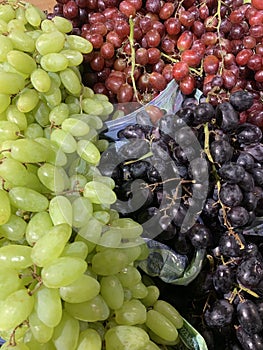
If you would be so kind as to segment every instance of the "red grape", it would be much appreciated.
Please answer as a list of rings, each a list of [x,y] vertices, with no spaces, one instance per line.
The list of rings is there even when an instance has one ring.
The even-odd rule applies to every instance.
[[[188,75],[189,75],[189,67],[187,63],[183,61],[182,61],[175,63],[173,67],[173,76],[177,81],[181,81],[183,79]]]
[[[180,81],[179,85],[180,89],[183,94],[188,95],[192,93],[194,91],[196,84],[194,77],[190,75],[184,78],[184,79]]]
[[[193,40],[193,36],[192,32],[188,31],[184,31],[180,36],[177,41],[177,47],[179,51],[184,51],[190,49],[191,45],[192,47]]]
[[[216,56],[212,55],[206,55],[203,61],[203,66],[205,73],[210,74],[216,74],[218,70],[219,66],[219,60]]]

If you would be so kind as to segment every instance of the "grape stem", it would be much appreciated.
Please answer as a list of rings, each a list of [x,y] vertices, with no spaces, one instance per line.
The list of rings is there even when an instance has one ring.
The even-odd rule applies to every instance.
[[[129,40],[131,52],[131,79],[134,92],[136,100],[140,103],[140,101],[138,95],[135,81],[134,77],[135,67],[136,66],[135,61],[135,57],[134,38],[134,24],[132,16],[130,16],[129,19],[130,32],[129,35]]]

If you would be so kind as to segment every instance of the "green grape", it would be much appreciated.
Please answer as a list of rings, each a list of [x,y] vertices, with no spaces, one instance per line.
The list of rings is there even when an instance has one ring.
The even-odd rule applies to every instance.
[[[110,227],[107,231],[103,233],[98,243],[100,246],[105,247],[109,247],[116,248],[120,246],[122,240],[122,236],[120,231]],[[98,212],[94,212],[94,215],[96,218],[95,214]]]
[[[78,279],[85,271],[87,267],[87,263],[83,260],[79,258],[67,257],[59,257],[43,268],[41,272],[41,275],[44,285],[50,288],[58,288],[66,286]]]
[[[23,344],[23,339],[25,335],[29,330],[29,326],[25,323],[23,323],[16,328],[15,333],[15,337],[16,343]],[[12,335],[14,331],[15,330],[11,329],[10,330],[2,332],[1,333],[1,338],[5,340],[6,341],[5,345],[7,346],[12,338]],[[2,350],[2,348],[0,349]]]
[[[29,295],[26,289],[20,289],[10,294],[6,299],[1,301],[0,306],[0,312],[1,316],[0,321],[0,331],[5,331],[16,327],[22,323],[30,314],[34,306],[34,297]]]
[[[25,234],[27,223],[20,217],[16,215],[12,214],[11,215],[8,221],[4,224],[0,226],[0,235],[10,240],[11,241],[17,241],[22,240]]]
[[[37,91],[42,92],[48,92],[51,86],[51,80],[47,72],[44,70],[40,68],[38,68],[33,71],[32,72],[30,76],[30,80],[33,86]]]
[[[21,162],[22,163],[39,163],[44,162],[46,161],[48,156],[46,148],[39,143],[31,139],[18,139],[13,142],[12,141],[11,150],[11,157]]]
[[[142,329],[138,327],[134,326],[123,325],[119,325],[111,328],[106,332],[105,336],[106,350],[145,350],[146,347],[150,340],[148,334]]]
[[[79,140],[77,144],[77,152],[81,158],[82,158],[89,163],[90,163],[95,165],[99,163],[100,159],[100,153],[96,146],[90,141],[86,140]]]
[[[97,100],[89,98],[83,98],[81,102],[82,109],[83,109],[85,113],[91,114],[100,115],[102,114],[104,110],[103,106],[101,102]]]
[[[153,285],[149,285],[151,286],[147,286],[148,293],[147,296],[141,299],[141,302],[147,307],[153,306],[154,304],[158,299],[160,295],[160,292],[157,286]]]
[[[5,158],[0,164],[0,177],[6,181],[10,182],[16,186],[23,186],[27,184],[28,182],[28,172],[25,166],[20,162],[14,159],[10,158]]]
[[[85,185],[83,194],[85,198],[89,198],[92,203],[99,204],[113,204],[116,200],[116,195],[109,187],[102,183],[97,181],[90,181]]]
[[[110,312],[109,308],[104,300],[101,295],[98,294],[98,295],[91,299],[87,301],[79,303],[71,303],[65,302],[65,308],[69,314],[70,314],[75,318],[82,321],[91,322],[102,321],[106,320],[109,316]]]
[[[0,261],[3,267],[8,268],[15,269],[19,270],[24,269],[32,265],[33,263],[31,258],[31,254],[32,248],[27,246],[20,245],[14,244],[4,246],[0,247]]]
[[[88,328],[80,333],[79,335],[78,344],[76,349],[79,350],[101,350],[102,348],[102,342],[100,334],[95,330],[91,328]]]
[[[72,283],[64,287],[60,287],[60,295],[63,300],[69,303],[81,303],[90,300],[94,298],[99,294],[100,290],[100,285],[98,281],[94,278],[90,276],[84,274],[78,279]]]
[[[25,89],[21,91],[16,102],[16,105],[19,111],[25,113],[32,111],[37,105],[39,101],[39,95],[37,91],[35,89],[25,88]]]
[[[53,327],[50,327],[43,323],[39,318],[36,311],[33,311],[29,316],[29,320],[28,318],[30,329],[35,339],[40,343],[47,343],[52,337],[54,329]]]
[[[97,210],[99,211],[94,211],[93,216],[104,225],[108,224],[110,217],[109,213],[107,211],[103,210]],[[110,235],[106,235],[108,236],[108,238],[104,237],[105,239],[106,240],[102,242],[108,242],[110,246],[111,244],[112,243],[115,248],[116,246],[116,244],[110,239]],[[112,235],[111,236],[113,239]],[[118,237],[117,240],[118,242]],[[100,242],[99,244],[101,244]]]
[[[95,254],[92,259],[92,269],[96,274],[104,276],[115,274],[119,272],[128,265],[128,259],[125,253],[122,249],[112,248],[114,249],[108,248],[106,248],[106,249],[102,251]]]
[[[77,197],[72,203],[73,218],[72,222],[73,226],[78,228],[83,226],[86,225],[92,216],[93,212],[93,207],[89,199],[84,197]]]
[[[129,244],[129,241],[127,247],[125,242],[122,242],[120,248],[126,255],[128,259],[128,262],[129,264],[132,263],[136,260],[137,260],[140,255],[141,251],[140,245],[136,243]]]
[[[70,68],[67,68],[60,72],[60,74],[61,82],[69,93],[76,96],[79,96],[81,92],[82,88],[81,82],[79,78],[75,72]],[[68,62],[67,58],[65,57],[67,61]]]
[[[48,74],[49,75],[53,85],[54,83],[56,87],[60,87],[61,85],[61,80],[59,74],[59,73],[49,71]]]
[[[93,243],[96,244],[98,243],[100,239],[103,226],[102,223],[97,220],[93,217],[92,217],[85,226],[81,227],[79,231],[78,232],[80,236],[84,238],[84,239]]]
[[[62,54],[61,53],[51,52],[53,53],[48,53],[42,56],[40,60],[40,64],[43,69],[47,71],[56,72],[58,72],[66,69],[68,65],[68,61],[66,57]],[[49,44],[50,46],[50,41]]]
[[[29,24],[33,26],[34,27],[39,27],[42,19],[40,15],[40,10],[39,10],[34,6],[33,5],[28,3],[26,6],[25,11],[25,17]]]
[[[71,316],[64,310],[63,309],[62,318],[59,324],[55,327],[54,332],[52,339],[56,349],[59,350],[72,350],[76,349],[78,341],[79,333],[79,324],[78,320],[77,320]]]
[[[49,327],[56,327],[59,323],[61,319],[62,315],[62,305],[61,300],[58,289],[52,289],[44,287],[46,286],[42,286],[34,293],[35,297],[35,304],[34,308],[39,318],[43,323]]]
[[[141,299],[145,298],[148,294],[148,290],[146,286],[141,281],[136,284],[132,286],[129,288],[132,293],[133,298],[140,299]]]
[[[23,21],[19,19],[15,18],[15,19],[10,20],[7,25],[7,31],[9,32],[15,29],[22,31],[26,31],[25,25]]]
[[[10,95],[2,93],[0,93],[0,113],[3,113],[7,109],[10,104],[11,100]]]
[[[52,131],[51,136],[51,140],[55,142],[65,153],[72,153],[76,151],[77,149],[77,143],[73,136],[70,133],[60,129],[56,129]]]
[[[16,105],[11,104],[11,105],[8,106],[6,110],[6,117],[9,122],[15,123],[18,127],[21,132],[27,128],[27,120],[26,115],[22,112],[19,111]]]
[[[8,140],[14,140],[18,138],[18,135],[20,131],[18,127],[15,123],[8,121],[2,120],[4,121],[0,121],[0,142]]]
[[[33,262],[38,266],[46,266],[51,263],[57,258],[59,257],[71,235],[72,230],[70,226],[66,224],[60,224],[51,227],[44,235],[39,238],[35,244],[32,249],[31,257]]]
[[[52,32],[56,30],[57,29],[55,25],[52,21],[48,19],[45,19],[41,22],[40,27],[43,32]]]
[[[137,284],[141,281],[141,275],[139,271],[133,266],[129,265],[121,270],[117,275],[117,276],[121,283],[124,288],[129,288]]]
[[[29,245],[33,246],[34,244],[52,228],[53,224],[51,219],[49,213],[45,211],[41,211],[33,215],[27,225],[26,230],[26,239]]]
[[[35,139],[35,141],[36,141],[45,147],[46,147],[48,155],[47,156],[47,162],[57,166],[60,167],[62,167],[66,165],[67,163],[67,157],[66,155],[58,145],[54,142],[44,137],[43,137]]]
[[[43,56],[47,54],[58,53],[63,49],[65,41],[65,35],[60,32],[61,31],[55,30],[53,31],[47,32],[42,34],[37,38],[36,43],[36,48],[39,53]],[[49,68],[45,70],[49,71]]]
[[[109,142],[108,140],[100,139],[102,140],[97,140],[95,144],[98,149],[100,152],[101,153],[107,150],[109,146]]]
[[[88,247],[86,243],[84,242],[79,241],[79,242],[68,243],[64,248],[62,254],[61,252],[61,256],[65,256],[76,257],[80,258],[84,260],[87,258],[88,252]]]
[[[43,95],[47,103],[49,108],[51,109],[60,104],[62,100],[62,94],[60,88],[56,86],[53,82],[51,82],[51,86],[49,90],[47,92],[43,93]]]
[[[41,126],[45,129],[43,130],[45,137],[46,127],[50,124],[49,120],[49,116],[50,110],[47,104],[43,101],[39,101],[39,102],[32,112],[34,116],[35,121]]]
[[[172,305],[167,302],[163,300],[158,300],[154,303],[153,308],[153,309],[159,312],[165,316],[172,322],[174,326],[178,329],[182,327],[184,322],[182,317],[179,313]]]
[[[10,31],[8,36],[11,40],[14,48],[18,50],[26,52],[33,53],[35,49],[35,42],[33,38],[25,32],[24,32],[19,29],[12,29],[14,30]]]
[[[145,323],[148,328],[158,336],[162,338],[167,341],[171,341],[172,342],[176,340],[178,336],[178,334],[177,330],[171,321],[165,316],[159,312],[155,310],[151,309],[151,310],[147,311],[147,318],[146,323]]]
[[[45,196],[30,188],[23,187],[17,186],[19,187],[13,187],[9,192],[10,203],[16,208],[26,211],[34,212],[45,211],[48,207],[49,203],[47,198]]]
[[[102,128],[103,127],[103,123],[101,119],[97,116],[94,115],[84,114],[85,113],[81,114],[76,113],[71,115],[71,118],[73,118],[81,120],[87,124],[91,127],[98,130]]]
[[[76,50],[84,54],[88,54],[88,53],[92,52],[93,48],[92,44],[87,40],[80,36],[74,35],[66,35],[66,40],[70,48],[71,49]]]
[[[126,240],[130,239],[134,239],[140,236],[143,232],[143,228],[140,224],[129,218],[120,218],[112,222],[112,227],[113,227],[120,230],[122,234],[122,238]]]
[[[68,198],[65,197],[65,196],[59,195],[55,197],[54,197],[50,200],[49,209],[49,213],[51,218],[54,225],[56,225],[64,223],[69,224],[67,225],[72,226],[73,216],[73,212],[72,205]]]
[[[67,33],[71,32],[73,28],[72,23],[68,20],[62,17],[58,16],[54,16],[52,19],[52,21],[58,30],[63,33]]]
[[[30,329],[25,335],[23,341],[28,347],[28,349],[33,350],[56,350],[54,345],[51,340],[46,343],[39,343],[34,337]]]
[[[136,299],[132,299],[124,302],[122,306],[118,309],[115,310],[115,319],[118,324],[123,325],[131,325],[142,324],[146,322],[146,310],[145,306],[138,300]]]
[[[63,103],[60,103],[60,104],[54,107],[50,112],[49,116],[49,120],[52,124],[56,125],[60,125],[64,122],[63,121],[67,120],[67,119],[69,115],[69,110],[67,104]]]
[[[0,189],[0,225],[6,224],[10,218],[11,214],[11,205],[8,194],[4,190]]]
[[[100,281],[101,287],[100,293],[109,307],[113,310],[119,309],[123,304],[124,300],[124,291],[122,286],[119,280],[116,276],[112,275],[110,276],[106,276],[102,277]]]
[[[98,175],[94,174],[96,175],[92,176],[92,180],[94,180],[102,183],[106,185],[111,189],[113,189],[115,187],[115,183],[113,179],[111,177],[107,176]],[[114,226],[117,227],[117,225]]]
[[[86,135],[89,131],[90,129],[88,125],[84,122],[80,120],[75,119],[70,117],[71,118],[68,118],[63,121],[61,126],[63,130],[70,133],[75,137],[80,137]]]
[[[61,53],[67,58],[68,62],[68,67],[77,66],[78,66],[82,63],[83,59],[83,56],[79,51],[75,50],[68,49],[65,49],[60,51],[60,53]],[[61,18],[63,17],[58,17]]]
[[[101,117],[104,116],[103,120],[106,120],[108,116],[109,115],[113,112],[114,108],[112,104],[108,101],[101,101],[101,103],[103,107],[103,112]]]
[[[24,136],[29,139],[35,139],[43,136],[44,135],[42,127],[37,123],[31,123],[24,132]]]
[[[1,266],[0,269],[0,299],[3,300],[5,299],[11,294],[22,287],[22,280],[20,279],[17,271],[11,268],[7,269],[3,266]]]
[[[0,5],[0,18],[7,22],[8,22],[13,19],[14,19],[16,14],[14,10],[12,5],[7,3],[3,3],[1,4]]]
[[[36,68],[36,63],[34,59],[31,56],[24,52],[17,50],[10,50],[7,54],[7,60],[16,70],[20,71],[25,74],[31,74]]]
[[[21,21],[25,24],[27,23],[27,21],[25,17],[25,12],[24,7],[21,7],[19,6],[15,8],[15,17]]]
[[[63,175],[61,173],[61,168],[49,163],[45,163],[39,167],[37,174],[40,180],[50,191],[55,192],[62,192],[65,188],[65,184]]]
[[[37,192],[45,194],[48,193],[48,189],[42,184],[35,173],[29,172],[28,173],[28,183],[24,186],[26,187]]]
[[[7,35],[0,34],[0,62],[2,62],[6,61],[7,54],[12,50],[13,50],[13,46],[12,42],[9,37],[5,36]]]

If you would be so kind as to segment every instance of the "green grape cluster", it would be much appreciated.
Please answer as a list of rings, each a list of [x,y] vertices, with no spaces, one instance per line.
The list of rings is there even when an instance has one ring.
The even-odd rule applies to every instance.
[[[177,329],[183,327],[183,319],[171,305],[159,299],[159,289],[155,286],[144,283],[135,261],[147,258],[147,248],[141,236],[142,226],[130,219],[121,218],[111,206],[116,200],[113,179],[101,175],[98,168],[101,154],[108,146],[107,141],[99,139],[98,132],[103,126],[103,122],[112,111],[112,106],[105,95],[96,94],[82,84],[79,66],[83,59],[83,54],[90,52],[93,48],[87,40],[70,34],[72,27],[70,22],[60,16],[49,20],[39,9],[28,3],[10,3],[0,3],[0,234],[0,336],[7,341],[1,349],[24,350],[154,350],[180,342]]]

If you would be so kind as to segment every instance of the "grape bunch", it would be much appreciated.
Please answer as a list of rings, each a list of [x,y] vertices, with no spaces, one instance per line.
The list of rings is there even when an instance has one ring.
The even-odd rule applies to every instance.
[[[140,224],[130,219],[123,219],[111,206],[116,200],[114,180],[101,174],[98,167],[101,159],[101,153],[107,149],[109,143],[98,136],[104,121],[114,109],[107,96],[95,93],[83,85],[79,67],[84,55],[92,51],[92,43],[72,33],[72,24],[62,16],[47,19],[44,13],[30,3],[0,3],[0,6],[0,165],[0,327],[0,337],[6,341],[1,349],[26,350],[72,350],[76,349],[113,350],[156,350],[163,346],[182,344],[179,332],[184,326],[184,320],[173,306],[159,298],[159,289],[149,281],[144,281],[135,261],[147,258],[148,250],[141,236],[143,230]]]
[[[246,91],[235,91],[230,94],[229,100],[215,106],[203,99],[186,98],[178,112],[164,114],[154,126],[146,112],[137,113],[137,123],[128,125],[120,129],[114,147],[109,147],[103,155],[103,160],[100,169],[105,176],[112,176],[116,185],[114,190],[119,200],[114,204],[122,217],[131,218],[142,224],[146,237],[162,242],[178,253],[187,255],[189,261],[197,250],[206,248],[207,254],[202,271],[194,282],[183,288],[181,303],[175,302],[180,312],[206,337],[209,349],[263,349],[262,326],[263,319],[261,313],[263,273],[262,234],[250,227],[258,217],[262,216],[263,190],[263,155],[262,132],[258,126],[247,122],[241,122],[243,112],[248,110],[254,103],[253,93]],[[169,294],[181,295],[177,289],[165,284],[160,294],[171,302],[175,301]]]
[[[242,117],[262,127],[262,105],[259,100],[261,95],[263,70],[262,61],[263,16],[262,7],[259,0],[250,1],[236,0],[219,1],[213,0],[206,1],[184,0],[180,1],[138,0],[58,0],[51,16],[58,14],[72,21],[75,32],[91,41],[95,50],[85,58],[83,76],[87,84],[97,92],[107,94],[112,102],[117,103],[138,102],[143,103],[148,102],[167,86],[168,82],[175,78],[182,92],[187,95],[192,95],[198,87],[213,105],[228,99],[230,92],[246,89],[255,95],[255,104]],[[130,112],[127,104],[117,108]]]

